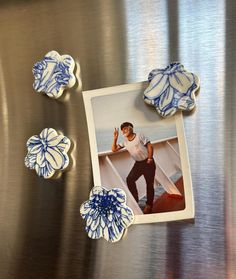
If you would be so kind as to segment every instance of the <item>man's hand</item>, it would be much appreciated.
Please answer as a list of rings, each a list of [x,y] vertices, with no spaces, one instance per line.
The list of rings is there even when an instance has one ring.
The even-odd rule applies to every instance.
[[[117,145],[117,141],[119,134],[119,128],[114,128],[114,137],[112,145],[112,151],[115,152],[116,152],[122,148],[121,146]]]
[[[150,164],[153,162],[153,147],[151,143],[149,143],[147,144],[148,154],[148,158],[147,163]]]
[[[117,141],[119,134],[119,128],[115,128],[114,131],[114,139],[116,139]]]

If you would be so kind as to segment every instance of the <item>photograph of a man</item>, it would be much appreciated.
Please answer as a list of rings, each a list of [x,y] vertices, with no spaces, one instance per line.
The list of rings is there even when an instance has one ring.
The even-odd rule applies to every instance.
[[[133,124],[129,122],[125,122],[121,124],[120,129],[124,137],[123,141],[117,144],[119,133],[119,129],[117,128],[114,129],[114,136],[112,146],[112,151],[116,152],[125,147],[135,162],[133,166],[126,179],[127,185],[129,189],[137,203],[139,201],[137,188],[136,181],[143,175],[145,179],[146,183],[146,187],[147,197],[146,205],[143,211],[144,214],[148,214],[152,213],[153,202],[154,196],[154,182],[156,166],[155,162],[153,158],[153,147],[149,139],[142,134],[134,132],[133,128]]]

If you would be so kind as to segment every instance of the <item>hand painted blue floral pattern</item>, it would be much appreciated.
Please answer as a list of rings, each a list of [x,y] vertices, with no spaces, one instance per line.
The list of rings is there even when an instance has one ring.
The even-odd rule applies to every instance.
[[[72,57],[68,55],[60,55],[55,51],[51,51],[47,53],[43,60],[36,63],[33,67],[33,72],[35,80],[33,84],[34,89],[38,92],[42,92],[46,93],[50,97],[55,98],[59,98],[62,94],[65,88],[71,88],[75,83],[76,79],[73,73],[75,65],[75,63]]]
[[[67,153],[70,147],[70,140],[66,137],[62,135],[58,135],[58,134],[54,129],[50,128],[45,128],[40,134],[39,136],[37,135],[32,136],[27,142],[27,146],[28,152],[27,156],[25,158],[25,166],[31,169],[35,169],[37,174],[45,178],[49,178],[53,176],[56,170],[63,170],[67,167],[69,163],[69,159]]]
[[[148,77],[149,85],[144,92],[144,101],[148,104],[154,106],[160,115],[164,117],[174,115],[178,109],[188,111],[192,110],[195,106],[195,93],[198,89],[200,85],[199,78],[194,74],[186,71],[183,65],[177,62],[169,65],[164,69],[155,69],[151,71]]]
[[[93,239],[97,239],[103,237],[108,241],[113,242],[119,241],[123,234],[125,229],[133,223],[134,219],[134,215],[131,209],[125,204],[126,200],[126,196],[124,191],[118,188],[113,188],[112,190],[108,190],[103,187],[97,186],[91,190],[89,200],[85,201],[81,206],[80,210],[82,218],[86,220],[86,230],[89,237]]]

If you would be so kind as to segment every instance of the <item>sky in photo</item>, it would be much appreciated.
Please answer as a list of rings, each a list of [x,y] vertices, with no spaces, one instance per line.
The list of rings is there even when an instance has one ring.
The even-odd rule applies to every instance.
[[[110,150],[113,138],[113,132],[115,127],[120,127],[120,124],[124,122],[131,122],[134,126],[134,132],[141,132],[152,141],[166,138],[176,136],[176,127],[174,117],[172,117],[165,119],[159,116],[154,107],[148,105],[143,101],[142,92],[136,90],[123,93],[118,93],[109,95],[94,97],[91,99],[93,111],[98,149],[98,151],[106,151]],[[118,142],[122,140],[123,136],[120,133]]]

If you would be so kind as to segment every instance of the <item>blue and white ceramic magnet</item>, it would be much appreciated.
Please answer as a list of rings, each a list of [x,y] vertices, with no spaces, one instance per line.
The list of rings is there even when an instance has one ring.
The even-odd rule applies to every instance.
[[[33,67],[33,73],[35,80],[33,84],[33,88],[38,92],[42,92],[46,93],[50,97],[54,98],[58,98],[63,94],[64,89],[73,87],[76,81],[76,78],[73,72],[75,67],[75,63],[73,59],[70,55],[61,55],[57,52],[53,50],[49,52],[45,55],[44,59],[36,63]]]
[[[144,92],[144,101],[148,104],[154,106],[159,114],[163,117],[174,115],[178,110],[191,111],[195,106],[195,93],[198,89],[200,85],[200,81],[198,77],[194,74],[186,71],[183,65],[177,62],[169,64],[165,69],[155,69],[151,71],[148,77],[149,85]]]
[[[112,242],[116,242],[120,240],[126,228],[132,224],[134,220],[134,216],[133,212],[126,204],[126,195],[124,191],[118,188],[114,188],[110,190],[108,190],[103,187],[99,186],[95,186],[90,193],[89,200],[85,201],[81,206],[80,211],[82,217],[86,222],[86,231],[89,237],[93,239],[98,239],[104,237],[108,241]]]
[[[45,178],[49,178],[53,176],[56,171],[62,171],[68,166],[69,162],[69,158],[67,154],[71,144],[70,140],[65,136],[57,134],[57,131],[51,128],[45,128],[39,135],[35,135],[29,138],[26,145],[27,145],[28,153],[25,159],[25,166],[31,169],[35,169],[36,173],[40,176]]]

